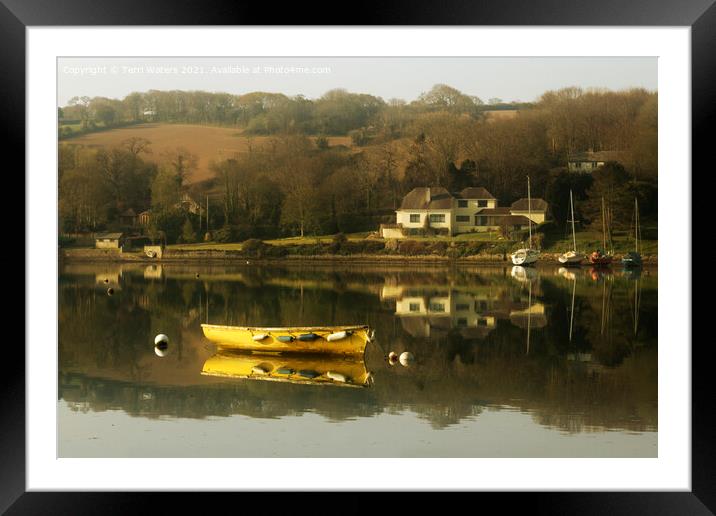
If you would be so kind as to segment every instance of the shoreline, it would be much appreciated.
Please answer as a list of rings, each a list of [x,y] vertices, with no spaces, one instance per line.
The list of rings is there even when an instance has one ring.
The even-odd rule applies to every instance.
[[[456,258],[440,255],[406,255],[372,254],[336,255],[331,254],[317,255],[292,255],[280,257],[264,257],[260,258],[243,255],[237,251],[167,251],[162,258],[150,258],[141,253],[123,253],[115,250],[95,249],[59,249],[58,257],[60,263],[85,262],[167,264],[195,263],[199,261],[205,263],[223,263],[236,265],[247,264],[326,264],[341,263],[379,265],[465,265],[512,266],[508,256],[498,255],[478,255]],[[564,266],[557,261],[559,253],[544,253],[537,263],[558,266]],[[643,267],[654,267],[658,265],[657,255],[643,256]],[[612,267],[621,267],[620,259],[622,255],[615,255],[615,261]],[[588,263],[582,263],[582,267],[592,265]]]

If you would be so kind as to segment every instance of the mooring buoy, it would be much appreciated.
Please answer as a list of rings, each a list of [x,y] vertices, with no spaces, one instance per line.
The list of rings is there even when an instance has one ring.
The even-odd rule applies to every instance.
[[[413,363],[415,359],[414,355],[411,353],[406,351],[406,352],[401,353],[400,357],[399,358],[400,363],[405,367],[407,367]]]

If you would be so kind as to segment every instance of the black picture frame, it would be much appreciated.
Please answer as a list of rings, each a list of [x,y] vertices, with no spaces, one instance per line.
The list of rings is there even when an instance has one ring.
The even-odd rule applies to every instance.
[[[234,25],[261,24],[281,25],[310,24],[392,25],[629,26],[691,26],[692,60],[692,169],[713,170],[708,130],[716,120],[716,0],[632,0],[628,2],[621,0],[502,0],[498,2],[450,2],[404,1],[392,3],[363,2],[349,21],[347,12],[340,19],[320,20],[322,16],[339,11],[312,1],[308,10],[303,3],[282,4],[280,8],[267,4],[178,0],[128,1],[68,0],[61,3],[50,0],[0,0],[0,115],[3,119],[4,146],[15,151],[25,147],[25,28],[29,26],[152,25]],[[551,514],[712,514],[716,509],[716,471],[715,465],[716,446],[712,437],[710,364],[712,339],[692,348],[692,492],[592,493],[533,493],[521,495],[479,495],[488,498],[498,497],[502,507],[524,505],[531,512]],[[144,512],[152,495],[137,493],[25,493],[25,352],[15,343],[6,342],[3,359],[13,367],[5,367],[2,376],[2,424],[0,428],[0,511],[10,514],[104,514]],[[246,510],[258,502],[244,494],[241,509]],[[186,508],[186,496],[175,494],[172,499]],[[23,154],[15,170],[25,170]],[[691,341],[669,345],[691,346]],[[222,496],[211,503],[221,503],[226,497]],[[684,172],[684,181],[691,181],[689,174]],[[356,504],[346,500],[346,508]],[[24,191],[24,180],[18,188]]]

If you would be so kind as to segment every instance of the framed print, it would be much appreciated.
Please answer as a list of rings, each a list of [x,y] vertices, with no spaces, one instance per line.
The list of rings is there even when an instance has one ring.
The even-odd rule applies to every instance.
[[[24,351],[7,346],[12,366],[6,391],[26,394],[7,398],[2,476],[9,513],[37,512],[51,503],[56,512],[73,512],[88,502],[108,513],[117,502],[140,504],[133,491],[550,491],[549,511],[711,513],[714,475],[704,368],[710,364],[704,346],[691,346],[691,170],[706,157],[705,127],[713,120],[714,8],[708,1],[680,5],[646,1],[626,6],[566,2],[508,3],[500,8],[455,6],[365,10],[351,26],[264,26],[260,13],[237,11],[234,18],[161,2],[123,13],[70,3],[70,8],[9,1],[2,7],[5,123],[11,155],[26,144],[26,338]],[[128,491],[126,495],[69,496],[61,491]]]

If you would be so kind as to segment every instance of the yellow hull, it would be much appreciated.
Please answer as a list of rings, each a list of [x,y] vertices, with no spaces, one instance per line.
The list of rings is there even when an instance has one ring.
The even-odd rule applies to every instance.
[[[371,375],[366,369],[363,359],[358,357],[343,357],[332,355],[315,356],[301,355],[282,355],[278,356],[240,353],[224,350],[209,358],[203,365],[202,375],[222,377],[318,385],[332,385],[344,387],[364,387],[369,386]]]
[[[202,324],[202,329],[206,338],[216,343],[219,347],[247,351],[269,353],[299,353],[353,355],[362,355],[369,340],[369,328],[365,326],[317,327],[267,328],[225,326]],[[328,336],[343,331],[351,332],[349,336],[333,341],[326,340]],[[301,340],[307,334],[317,335],[314,340]],[[293,341],[285,342],[280,339],[293,337]],[[254,340],[254,337],[265,335],[262,340]]]

